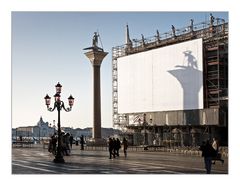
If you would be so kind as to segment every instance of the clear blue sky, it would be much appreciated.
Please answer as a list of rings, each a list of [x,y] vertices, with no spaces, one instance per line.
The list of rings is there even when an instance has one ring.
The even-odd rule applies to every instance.
[[[62,100],[66,103],[69,95],[72,94],[75,99],[75,104],[72,111],[68,113],[61,111],[61,122],[62,126],[78,128],[92,127],[93,116],[92,85],[92,67],[88,59],[85,57],[83,48],[91,46],[93,33],[99,31],[104,50],[110,53],[103,61],[101,68],[102,123],[102,127],[112,127],[112,68],[111,70],[112,56],[111,52],[112,47],[124,44],[125,38],[125,27],[128,22],[131,38],[140,39],[142,33],[146,38],[155,35],[157,28],[160,33],[170,31],[173,24],[177,29],[189,25],[190,19],[194,19],[194,23],[198,23],[203,21],[208,20],[210,12],[141,12],[12,12],[12,127],[35,125],[41,116],[46,121],[52,123],[53,120],[57,120],[57,112],[48,112],[44,101],[44,97],[47,93],[52,97],[55,93],[55,85],[59,82],[63,85],[62,94]],[[228,21],[228,12],[212,12],[215,17],[223,18]]]

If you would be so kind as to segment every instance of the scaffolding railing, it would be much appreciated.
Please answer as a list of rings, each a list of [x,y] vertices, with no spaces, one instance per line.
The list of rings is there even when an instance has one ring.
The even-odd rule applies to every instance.
[[[193,25],[192,29],[191,30],[191,26],[184,27],[177,29],[175,29],[173,33],[173,31],[169,31],[158,35],[158,34],[150,37],[139,39],[133,39],[132,42],[132,46],[126,45],[126,44],[118,46],[112,48],[112,54],[113,58],[116,58],[132,54],[149,49],[163,46],[182,41],[185,41],[189,39],[198,38],[205,38],[203,39],[213,38],[215,35],[222,36],[226,35],[228,32],[228,24],[224,20],[220,18],[216,18],[216,21],[212,25],[210,21],[201,22]]]

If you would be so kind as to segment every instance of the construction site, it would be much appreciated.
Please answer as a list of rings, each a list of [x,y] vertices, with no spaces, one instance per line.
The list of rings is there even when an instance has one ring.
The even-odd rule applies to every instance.
[[[190,20],[190,24],[181,28],[175,28],[174,25],[167,32],[163,33],[156,32],[154,36],[145,38],[143,35],[140,39],[130,39],[128,24],[126,28],[126,40],[124,45],[118,46],[112,48],[112,89],[113,121],[114,127],[123,130],[123,135],[128,138],[130,144],[135,145],[153,145],[176,146],[198,146],[205,140],[215,138],[219,141],[220,145],[224,146],[228,146],[228,22],[221,18],[217,18],[210,14],[209,20],[195,24],[193,20]]]

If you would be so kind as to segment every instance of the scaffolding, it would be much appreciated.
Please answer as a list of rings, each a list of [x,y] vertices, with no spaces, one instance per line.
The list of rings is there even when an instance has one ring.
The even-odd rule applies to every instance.
[[[172,30],[161,34],[157,31],[156,35],[151,37],[138,39],[133,39],[131,45],[127,44],[118,46],[112,48],[112,83],[113,123],[114,127],[134,129],[134,126],[129,125],[128,117],[129,113],[123,114],[118,113],[118,69],[117,58],[149,50],[171,45],[195,39],[202,38],[203,42],[203,78],[204,100],[204,109],[197,112],[201,113],[213,112],[217,111],[219,114],[217,117],[219,123],[224,120],[224,124],[220,124],[223,126],[227,126],[228,100],[228,23],[226,23],[224,19],[218,18],[195,24],[191,21],[191,25],[176,30],[172,25]],[[205,125],[203,121],[204,119],[203,114],[199,120],[203,122],[201,126],[198,126],[203,136],[211,130],[211,126]],[[165,123],[157,123],[160,127],[156,126],[156,131],[161,131],[161,136],[166,129]],[[178,127],[180,123],[176,121],[175,125],[170,126],[173,128]],[[181,128],[186,131],[188,126],[183,125]],[[199,130],[196,126],[194,129]],[[140,125],[135,127],[141,127]],[[154,131],[153,128],[150,130]]]
[[[154,36],[147,38],[142,37],[142,39],[133,39],[132,46],[126,45],[117,46],[112,48],[112,74],[113,116],[113,122],[114,126],[123,124],[126,125],[126,114],[118,114],[118,98],[117,59],[124,56],[170,45],[194,39],[201,38],[203,39],[203,43],[204,75],[204,108],[220,108],[222,102],[226,101],[228,98],[228,29],[228,24],[224,20],[220,18],[216,18],[214,22],[210,20],[178,29],[172,30],[159,35],[159,32]]]

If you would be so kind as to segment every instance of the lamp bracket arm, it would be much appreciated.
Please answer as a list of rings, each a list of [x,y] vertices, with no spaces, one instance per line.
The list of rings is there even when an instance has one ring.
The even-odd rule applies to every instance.
[[[56,104],[54,102],[54,106],[55,107],[51,108],[52,107],[48,108],[48,111],[53,112],[56,108]]]
[[[69,108],[65,108],[64,103],[65,102],[62,102],[62,106],[61,106],[66,112],[70,112],[71,111],[71,107]]]

